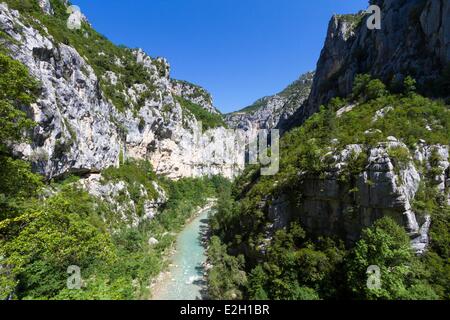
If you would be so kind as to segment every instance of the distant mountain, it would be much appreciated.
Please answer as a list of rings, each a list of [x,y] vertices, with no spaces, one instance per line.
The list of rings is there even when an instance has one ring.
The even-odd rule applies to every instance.
[[[239,111],[225,115],[225,120],[229,127],[247,130],[253,130],[279,128],[283,129],[283,124],[296,110],[302,106],[309,96],[314,75],[314,72],[308,72],[302,76],[278,94],[261,98],[251,105]]]

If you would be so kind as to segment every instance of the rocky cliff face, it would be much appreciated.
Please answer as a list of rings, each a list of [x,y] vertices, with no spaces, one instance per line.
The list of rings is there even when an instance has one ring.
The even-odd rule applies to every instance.
[[[330,98],[338,96],[346,97],[351,92],[354,78],[356,74],[369,73],[385,82],[394,86],[401,84],[404,78],[409,75],[415,78],[421,91],[428,94],[434,94],[435,82],[443,70],[450,62],[450,2],[445,0],[411,0],[407,1],[387,0],[370,1],[382,9],[382,30],[369,30],[366,23],[368,15],[363,14],[351,15],[337,15],[332,18],[329,25],[326,40],[318,62],[310,97],[305,106],[297,111],[289,126],[296,126],[304,122],[310,116],[317,111],[320,105],[328,102]]]
[[[51,5],[50,0],[39,0],[38,4],[42,9],[45,14],[53,14],[53,9]]]
[[[140,192],[138,201],[131,196],[128,183],[124,181],[106,181],[101,174],[91,174],[85,179],[81,179],[78,183],[78,185],[95,197],[102,200],[111,207],[112,211],[116,214],[115,219],[131,227],[138,227],[141,223],[152,219],[159,213],[160,209],[167,201],[167,195],[164,189],[160,187],[156,181],[153,181],[153,187],[156,195],[150,195],[144,186],[139,185]]]
[[[252,105],[240,111],[229,114],[225,116],[225,120],[229,127],[256,134],[258,130],[264,130],[277,129],[284,130],[284,124],[294,113],[305,102],[309,95],[314,74],[312,71],[303,75],[297,80],[281,92],[275,95],[262,98],[257,101]]]
[[[224,150],[224,143],[229,143],[235,137],[222,127],[209,130],[207,137],[202,135],[197,118],[177,102],[176,96],[184,97],[211,112],[219,113],[212,105],[212,98],[203,88],[170,79],[170,66],[164,58],[153,59],[141,50],[111,49],[114,54],[100,50],[89,58],[73,47],[58,40],[53,30],[49,31],[47,27],[37,19],[9,8],[7,4],[1,3],[0,8],[0,41],[10,55],[27,66],[34,77],[41,82],[42,92],[36,103],[28,111],[37,124],[32,135],[31,143],[17,146],[16,153],[32,162],[35,170],[50,178],[73,173],[81,174],[96,173],[110,166],[118,165],[121,158],[149,159],[157,172],[175,179],[188,176],[193,177],[216,174],[232,178],[238,173],[243,164],[231,154],[227,157],[218,157]],[[108,61],[113,61],[113,69],[103,72],[93,59],[102,59],[108,55]],[[49,1],[39,1],[43,14],[52,15],[53,10]],[[127,70],[131,66],[140,73],[141,77],[129,82]],[[77,41],[99,41],[90,39],[93,33],[84,32]]]
[[[431,158],[433,153],[439,158],[439,162],[436,166],[434,183],[440,193],[449,197],[449,146],[428,146],[423,144],[418,146],[413,159],[405,163],[401,164],[389,155],[389,150],[400,148],[408,151],[406,146],[394,137],[390,137],[387,142],[381,143],[376,147],[368,149],[361,145],[348,145],[343,152],[328,154],[324,162],[332,163],[329,169],[320,177],[303,172],[299,173],[300,184],[294,195],[295,201],[285,195],[275,199],[268,208],[268,216],[272,222],[267,232],[271,235],[274,230],[286,227],[295,217],[299,217],[303,225],[312,233],[318,235],[332,236],[339,235],[350,244],[358,240],[363,229],[371,226],[377,220],[385,216],[389,216],[403,226],[411,237],[413,248],[419,253],[423,253],[429,243],[428,232],[431,220],[429,214],[418,214],[413,207],[413,202],[424,181],[424,171],[431,171]],[[362,154],[368,159],[364,169],[354,181],[343,181],[339,178],[349,163]]]

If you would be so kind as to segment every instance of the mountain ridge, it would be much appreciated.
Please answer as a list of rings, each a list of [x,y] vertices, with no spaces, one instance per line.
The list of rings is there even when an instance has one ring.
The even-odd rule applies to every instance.
[[[250,131],[277,129],[283,129],[283,123],[289,119],[292,114],[305,102],[309,95],[314,75],[314,72],[307,72],[299,77],[299,78],[277,94],[260,98],[251,105],[238,111],[231,113],[225,115],[225,121],[230,127]]]

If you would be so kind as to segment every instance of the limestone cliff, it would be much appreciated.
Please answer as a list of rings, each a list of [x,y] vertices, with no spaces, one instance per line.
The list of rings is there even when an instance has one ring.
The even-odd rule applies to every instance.
[[[300,183],[294,192],[296,201],[284,195],[274,198],[268,209],[268,216],[271,221],[269,235],[275,230],[286,227],[289,222],[298,217],[304,226],[315,235],[340,236],[350,244],[358,240],[363,229],[369,227],[377,220],[385,216],[392,217],[399,225],[404,226],[411,237],[413,247],[418,253],[422,253],[429,243],[428,232],[430,225],[431,219],[429,214],[418,214],[413,207],[413,203],[419,190],[423,186],[425,172],[431,170],[431,154],[436,154],[439,160],[435,170],[434,184],[439,192],[447,197],[450,205],[449,154],[449,146],[437,146],[418,145],[414,157],[408,162],[402,164],[388,154],[390,150],[398,148],[409,150],[406,146],[394,137],[389,137],[389,141],[380,143],[377,147],[367,148],[362,145],[350,145],[340,152],[331,152],[322,160],[331,164],[322,176],[312,175],[307,172],[299,172]],[[358,174],[354,181],[343,181],[339,178],[346,168],[360,155],[368,160],[363,170]],[[426,170],[419,169],[418,164]]]
[[[204,89],[196,85],[190,83],[186,81],[172,80],[172,88],[174,94],[183,98],[191,102],[200,106],[207,111],[214,114],[221,114],[213,105],[213,100],[210,94]]]
[[[173,178],[190,177],[219,174],[232,178],[239,172],[243,164],[231,154],[228,158],[216,156],[218,150],[223,152],[223,144],[233,138],[232,134],[220,125],[210,129],[207,137],[203,136],[195,115],[180,104],[176,97],[181,96],[213,113],[219,114],[212,104],[211,96],[201,87],[170,79],[170,66],[164,58],[152,58],[141,50],[133,50],[115,46],[99,35],[85,22],[81,30],[71,32],[63,30],[65,21],[60,21],[50,1],[38,1],[42,9],[41,15],[48,15],[45,23],[25,10],[13,10],[5,3],[0,3],[0,42],[10,56],[26,65],[32,74],[41,83],[41,93],[37,102],[27,111],[37,124],[31,135],[31,143],[16,146],[16,154],[31,161],[35,170],[49,178],[57,177],[71,173],[82,174],[97,173],[108,167],[118,165],[121,159],[133,158],[150,160],[157,172]]]
[[[444,68],[450,64],[450,2],[443,0],[416,0],[412,1],[379,0],[370,2],[380,6],[382,14],[382,30],[369,30],[366,23],[367,15],[363,13],[352,15],[336,15],[330,21],[325,44],[319,59],[309,98],[294,114],[286,125],[288,129],[300,125],[333,97],[346,97],[352,92],[353,82],[357,74],[368,73],[388,84],[392,90],[401,85],[405,77],[409,75],[416,79],[418,90],[426,95],[438,95],[448,96],[450,92],[435,92]],[[381,143],[379,148],[367,150],[369,164],[359,178],[356,188],[358,190],[353,199],[348,199],[346,187],[337,182],[333,173],[327,174],[326,180],[316,177],[305,178],[303,185],[304,202],[299,210],[303,212],[302,221],[313,230],[327,234],[345,233],[350,241],[357,240],[361,228],[369,226],[377,219],[385,215],[392,216],[412,234],[414,247],[420,252],[427,242],[426,232],[430,222],[428,217],[416,218],[411,208],[411,202],[415,197],[426,172],[419,172],[413,162],[404,167],[404,171],[394,171],[395,164],[385,151],[389,144],[403,144],[394,138],[386,144]],[[428,162],[432,149],[440,155],[439,173],[435,178],[439,191],[448,198],[448,152],[449,146],[429,146],[418,146],[414,157],[419,162]],[[357,204],[356,209],[350,208],[354,215],[347,214],[351,202]],[[352,105],[337,112],[341,113],[352,109]],[[387,109],[381,109],[377,116],[382,116]],[[425,166],[430,169],[429,163]]]

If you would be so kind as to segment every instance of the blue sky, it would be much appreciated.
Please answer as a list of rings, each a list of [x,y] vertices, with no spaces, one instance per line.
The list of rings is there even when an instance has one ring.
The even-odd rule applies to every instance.
[[[241,109],[261,97],[279,92],[306,71],[314,70],[323,45],[329,20],[333,13],[353,13],[368,7],[368,0],[156,0],[106,1],[72,0],[74,4],[78,5],[96,29],[117,44],[142,48],[152,56],[162,56],[168,59],[172,68],[172,77],[189,81],[201,85],[211,92],[218,108],[225,113]]]

